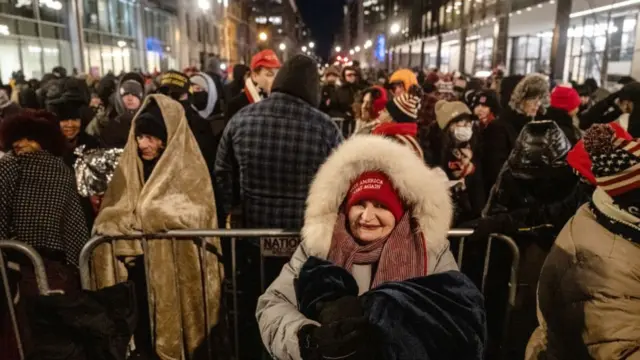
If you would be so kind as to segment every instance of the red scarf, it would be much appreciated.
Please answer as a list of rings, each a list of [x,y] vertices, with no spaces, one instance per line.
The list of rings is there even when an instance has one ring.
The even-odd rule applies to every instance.
[[[456,180],[461,179],[475,172],[475,166],[472,162],[473,153],[470,147],[468,146],[461,149],[454,149],[452,153],[454,160],[449,161],[448,166],[453,176]]]
[[[351,273],[354,264],[372,265],[377,264],[376,271],[373,275],[371,289],[383,283],[393,281],[402,281],[413,278],[427,275],[427,265],[428,261],[425,241],[421,232],[413,232],[408,211],[397,224],[388,237],[365,244],[358,243],[349,232],[346,227],[346,218],[342,210],[335,225],[328,259],[335,264],[344,268]]]
[[[495,120],[495,115],[494,117],[493,113],[489,113],[489,115],[485,118],[480,119],[481,126],[483,129],[487,127],[489,124]]]

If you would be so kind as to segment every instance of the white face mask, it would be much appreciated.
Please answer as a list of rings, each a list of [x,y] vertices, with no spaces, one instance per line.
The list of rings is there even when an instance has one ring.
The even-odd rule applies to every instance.
[[[460,142],[466,142],[470,140],[473,134],[473,130],[472,128],[468,126],[463,126],[465,127],[458,127],[454,128],[454,133],[453,133],[456,140]]]

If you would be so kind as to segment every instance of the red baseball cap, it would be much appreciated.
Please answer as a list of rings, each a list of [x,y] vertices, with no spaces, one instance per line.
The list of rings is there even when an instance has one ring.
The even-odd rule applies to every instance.
[[[282,66],[277,56],[273,50],[268,49],[260,52],[253,56],[251,63],[251,70],[253,71],[260,67],[275,69],[279,68]]]
[[[351,207],[362,201],[376,201],[386,207],[394,216],[397,223],[401,219],[405,211],[404,206],[401,200],[388,177],[384,173],[377,171],[369,171],[363,173],[356,179],[347,195],[346,212],[348,213]]]

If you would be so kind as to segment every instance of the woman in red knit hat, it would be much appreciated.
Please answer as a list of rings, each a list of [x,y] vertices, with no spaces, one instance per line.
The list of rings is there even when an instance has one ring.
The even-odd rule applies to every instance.
[[[429,278],[433,275],[462,276],[450,251],[447,235],[452,216],[452,207],[445,178],[425,165],[409,148],[382,136],[360,135],[351,138],[335,151],[319,170],[310,188],[302,233],[303,242],[281,273],[258,302],[257,317],[263,340],[272,357],[279,359],[308,359],[325,358],[370,359],[375,358],[371,351],[379,348],[370,331],[385,331],[385,326],[377,322],[372,297],[390,284],[405,285],[416,279]],[[318,319],[305,312],[305,300],[321,291],[324,285],[306,285],[310,263],[327,262],[317,269],[329,271],[320,277],[325,285],[331,282],[331,275],[338,271],[350,278],[343,283],[351,286],[351,296],[328,296],[311,308],[322,310]],[[446,331],[443,342],[436,341],[440,355],[459,350],[466,351],[472,348],[467,339],[482,336],[476,333],[463,340]],[[407,338],[429,332],[425,324],[418,333],[415,329],[407,329]],[[395,356],[383,358],[406,358],[398,348],[393,349]],[[445,342],[455,340],[456,346],[446,349]],[[446,358],[477,358],[466,354]],[[393,300],[385,300],[380,306],[392,305]],[[384,352],[393,346],[384,344],[380,350]],[[420,345],[407,350],[420,352]],[[394,342],[385,335],[386,344]],[[439,296],[447,297],[435,289]],[[409,325],[402,322],[399,327]]]

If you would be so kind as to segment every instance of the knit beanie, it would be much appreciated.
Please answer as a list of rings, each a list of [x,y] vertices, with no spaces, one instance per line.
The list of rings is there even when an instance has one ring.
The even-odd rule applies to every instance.
[[[396,222],[400,221],[405,211],[403,203],[397,193],[388,177],[384,173],[377,171],[369,171],[361,174],[353,183],[346,197],[346,206],[345,210],[347,215],[351,207],[362,201],[372,201],[377,202],[382,205],[393,214]]]
[[[592,171],[592,162],[585,148],[584,140],[580,140],[568,154],[567,157],[567,162],[575,171],[579,175],[588,182],[594,186],[597,185],[596,179]],[[614,122],[608,124],[614,131],[617,137],[627,140],[632,140],[631,135],[618,124]]]
[[[329,66],[325,72],[325,76],[333,75],[337,77],[339,77],[341,76],[340,71],[336,66]]]
[[[451,121],[458,116],[462,114],[467,114],[471,115],[471,112],[467,106],[461,101],[457,101],[449,102],[445,100],[439,100],[435,106],[436,120],[440,128],[440,129],[444,130]]]
[[[616,203],[620,203],[626,197],[632,197],[640,200],[640,143],[635,140],[628,140],[618,136],[613,128],[606,124],[596,124],[586,131],[583,138],[586,151],[588,152],[592,162],[592,171],[596,179],[597,186],[603,189]]]
[[[498,116],[501,110],[500,103],[497,96],[496,92],[492,90],[481,90],[473,93],[471,97],[470,104],[470,110],[474,110],[477,106],[482,105],[489,107],[492,113],[496,116]]]
[[[143,99],[144,95],[144,90],[141,84],[134,80],[127,80],[120,85],[120,96],[123,97],[126,95],[132,95],[136,97],[141,100]]]
[[[562,86],[556,86],[551,93],[550,98],[550,103],[551,107],[552,107],[566,111],[567,113],[571,112],[579,107],[581,102],[580,97],[578,93],[574,88]]]
[[[148,135],[161,139],[166,146],[167,142],[167,131],[164,119],[160,108],[154,101],[148,105],[138,117],[134,119],[135,125],[135,133],[136,137],[144,135]]]
[[[406,92],[387,102],[386,107],[387,110],[395,122],[402,123],[417,122],[418,114],[421,104],[421,98],[412,94]]]
[[[418,85],[418,81],[416,75],[411,70],[407,69],[400,69],[393,73],[390,78],[389,81],[390,84],[402,82],[405,90],[407,91],[414,85]]]

